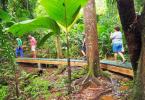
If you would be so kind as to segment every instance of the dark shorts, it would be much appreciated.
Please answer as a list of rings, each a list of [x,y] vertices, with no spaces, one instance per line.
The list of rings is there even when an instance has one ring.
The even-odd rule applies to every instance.
[[[86,46],[82,46],[81,50],[85,52],[86,52]]]
[[[122,44],[120,43],[115,43],[115,45],[114,43],[112,47],[113,51],[113,52],[117,53],[122,51]]]

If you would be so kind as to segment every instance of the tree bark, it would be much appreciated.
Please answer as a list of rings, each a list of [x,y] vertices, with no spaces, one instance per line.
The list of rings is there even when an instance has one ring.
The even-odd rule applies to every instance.
[[[134,5],[134,1],[132,0],[117,0],[117,4],[120,17],[121,22],[125,35],[127,42],[130,58],[132,66],[134,71],[134,75],[136,76],[136,74],[138,63],[139,57],[141,50],[141,30],[140,23],[139,23],[137,15],[135,13]]]
[[[97,77],[100,73],[101,70],[99,64],[100,66],[99,62],[99,58],[98,41],[97,28],[96,11],[95,4],[95,0],[88,0],[88,4],[85,6],[84,11],[84,20],[85,34],[86,42],[85,40],[86,46],[87,59],[88,67],[88,72],[87,76],[84,76],[84,77],[77,80],[75,82],[73,85],[83,85],[86,89],[86,86],[88,86],[92,84],[96,86],[100,86],[101,84],[99,80],[98,81]]]
[[[86,37],[85,35],[86,41],[87,58],[89,69],[89,76],[97,76],[97,74],[100,70],[99,63],[99,56],[98,43],[97,28],[96,22],[97,24],[96,17],[96,11],[95,4],[95,0],[89,0],[89,1],[85,8],[84,9],[84,17],[85,29],[85,33]]]
[[[138,67],[137,76],[135,87],[134,92],[134,98],[132,99],[137,100],[145,100],[145,19],[144,21],[145,17],[145,5],[144,3],[144,7],[141,17],[141,22],[143,23],[141,23],[143,27],[142,34],[142,45],[140,59]]]

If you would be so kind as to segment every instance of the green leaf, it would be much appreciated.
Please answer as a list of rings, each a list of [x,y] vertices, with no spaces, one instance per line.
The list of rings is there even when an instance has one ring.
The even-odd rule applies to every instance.
[[[41,4],[43,5],[47,12],[49,16],[50,17],[60,24],[61,25],[66,28],[68,28],[75,20],[81,8],[87,1],[88,0],[41,0]]]
[[[49,33],[43,37],[40,41],[39,43],[38,41],[38,47],[43,46],[41,45],[45,45],[44,44],[48,38],[52,36],[52,35],[56,35],[56,33],[52,32]]]
[[[18,23],[16,23],[9,28],[8,27],[8,32],[10,32],[14,34],[16,36],[20,36],[24,34],[25,33],[37,30],[43,28],[52,30],[53,32],[59,34],[60,33],[60,29],[58,25],[55,21],[48,17],[40,17],[35,19],[23,21]]]
[[[11,20],[11,16],[6,12],[1,9],[0,10],[0,21],[5,22],[9,22]]]

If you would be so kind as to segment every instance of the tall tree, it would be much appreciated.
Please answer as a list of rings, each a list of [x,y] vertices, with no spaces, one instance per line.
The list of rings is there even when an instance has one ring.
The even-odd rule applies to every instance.
[[[135,13],[134,4],[133,0],[117,0],[119,13],[120,15],[121,22],[123,27],[128,44],[129,52],[131,60],[132,65],[134,70],[135,75],[135,77],[137,73],[137,77],[135,79],[134,98],[132,99],[137,100],[145,100],[145,36],[145,20],[144,22],[145,16],[145,7],[144,5],[143,11],[141,16],[137,16]]]
[[[100,71],[99,62],[99,56],[98,43],[97,28],[96,23],[97,23],[96,19],[96,15],[95,0],[89,0],[89,1],[85,8],[84,9],[84,15],[85,31],[86,44],[87,52],[87,60],[89,69],[88,74],[88,75],[84,81],[83,82],[83,83],[87,82],[91,82],[96,84],[99,85],[99,82],[96,77],[98,72]]]
[[[142,32],[141,36],[142,34],[142,45],[140,57],[139,63],[138,67],[137,76],[136,82],[134,90],[134,98],[132,99],[137,100],[145,100],[145,19],[144,21],[145,17],[145,4],[144,2],[144,6],[140,21],[141,21],[142,28],[143,28]]]
[[[138,18],[135,12],[134,5],[134,1],[132,0],[117,0],[117,4],[120,17],[121,22],[125,35],[126,38],[129,51],[130,58],[134,72],[134,75],[136,75],[137,68],[138,64],[139,57],[141,49],[141,31],[140,24],[138,22]]]
[[[95,71],[99,71],[100,70],[99,63],[99,56],[98,43],[97,28],[96,22],[97,23],[96,17],[96,13],[95,0],[89,0],[88,4],[84,9],[84,15],[85,31],[86,36],[87,54],[88,62],[90,70],[89,70],[91,74],[93,72],[94,73]],[[91,73],[91,69],[92,71]]]

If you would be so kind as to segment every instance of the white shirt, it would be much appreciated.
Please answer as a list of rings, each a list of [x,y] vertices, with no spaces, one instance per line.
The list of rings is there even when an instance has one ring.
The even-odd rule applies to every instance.
[[[120,44],[124,43],[122,41],[122,33],[119,31],[117,31],[115,32],[110,35],[111,40],[112,38],[112,43],[122,43]]]

